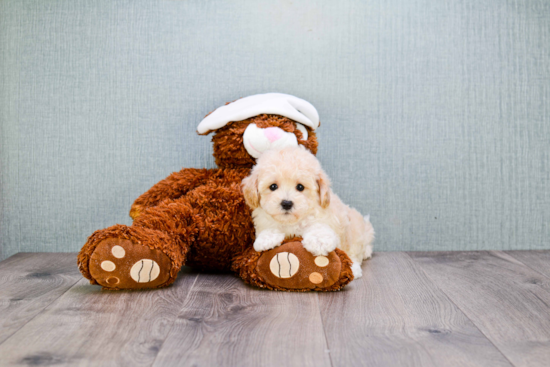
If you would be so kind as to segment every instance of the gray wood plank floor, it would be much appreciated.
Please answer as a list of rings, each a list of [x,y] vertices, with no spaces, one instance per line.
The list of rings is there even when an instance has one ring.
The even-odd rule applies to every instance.
[[[0,263],[0,366],[50,365],[131,366],[490,366],[550,366],[550,251],[377,253],[373,259],[363,264],[364,278],[352,282],[344,291],[331,293],[291,293],[260,290],[248,286],[231,274],[197,273],[185,267],[174,286],[159,290],[128,292],[102,291],[82,278],[76,268],[76,254],[18,254]]]
[[[510,366],[509,362],[497,349],[444,293],[435,286],[406,253],[378,253],[375,260],[365,266],[364,279],[357,280],[343,295],[319,294],[324,324],[334,366],[410,366]]]
[[[0,263],[0,343],[2,343],[18,330],[39,314],[48,306],[67,291],[82,278],[75,264],[74,255],[62,254],[28,254],[20,253]]]
[[[445,292],[448,296],[502,353],[516,366],[550,366],[550,285],[547,278],[506,253],[500,252],[472,252],[450,253],[413,253],[412,256],[417,260],[433,282]]]

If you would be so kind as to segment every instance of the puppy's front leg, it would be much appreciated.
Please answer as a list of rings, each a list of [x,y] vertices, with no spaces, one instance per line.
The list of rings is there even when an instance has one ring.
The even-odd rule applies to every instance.
[[[315,256],[325,256],[336,249],[340,243],[340,238],[328,225],[322,224],[314,224],[306,229],[304,232],[302,244],[306,250]]]
[[[254,248],[257,252],[261,252],[269,250],[281,245],[281,244],[285,237],[285,234],[276,229],[266,229],[258,234],[254,243]]]

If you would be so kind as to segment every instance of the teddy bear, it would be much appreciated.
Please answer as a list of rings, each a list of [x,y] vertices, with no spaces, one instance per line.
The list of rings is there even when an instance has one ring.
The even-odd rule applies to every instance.
[[[242,98],[220,107],[207,115],[198,125],[197,132],[201,136],[212,133],[213,153],[218,168],[208,169],[185,168],[160,181],[135,200],[129,213],[134,222],[129,226],[119,224],[96,231],[90,236],[78,255],[78,266],[84,277],[108,290],[122,290],[166,287],[174,282],[183,265],[203,270],[232,271],[249,284],[266,289],[292,291],[337,291],[353,280],[350,258],[341,250],[337,249],[321,259],[312,255],[303,248],[300,238],[287,238],[280,247],[264,252],[256,252],[253,247],[255,233],[250,208],[245,204],[241,181],[248,176],[258,157],[267,149],[301,145],[316,155],[318,144],[315,131],[320,124],[317,111],[309,102],[291,95],[279,93],[267,93]]]

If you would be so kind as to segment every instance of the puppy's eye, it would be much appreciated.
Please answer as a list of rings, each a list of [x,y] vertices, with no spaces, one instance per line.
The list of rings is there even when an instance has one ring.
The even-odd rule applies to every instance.
[[[296,188],[298,191],[302,191],[304,190],[304,186],[302,184],[298,184],[296,187]]]
[[[277,190],[278,186],[277,184],[271,184],[273,185],[269,185],[271,186],[269,187],[271,191],[273,191]]]

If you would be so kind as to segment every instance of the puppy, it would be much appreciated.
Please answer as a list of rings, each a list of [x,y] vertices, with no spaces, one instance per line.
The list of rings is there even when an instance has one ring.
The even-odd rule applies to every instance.
[[[368,216],[364,217],[356,210],[344,204],[330,188],[330,180],[313,154],[301,146],[267,151],[260,156],[250,175],[242,182],[245,201],[251,207],[256,233],[254,248],[259,253],[279,246],[285,238],[299,236],[303,238],[302,243],[305,249],[315,256],[326,255],[338,248],[346,252],[353,262],[352,270],[356,279],[362,276],[361,263],[372,256],[372,243],[374,239],[374,231]]]

